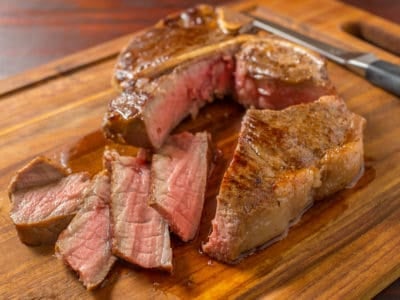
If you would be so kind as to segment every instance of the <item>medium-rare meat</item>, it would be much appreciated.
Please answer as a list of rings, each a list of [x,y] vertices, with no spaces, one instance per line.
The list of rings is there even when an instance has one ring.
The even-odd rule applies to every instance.
[[[158,211],[168,222],[173,232],[177,234],[183,241],[188,241],[194,238],[197,232],[200,221],[203,208],[206,184],[212,152],[210,149],[210,135],[204,132],[193,134],[186,132],[168,137],[164,145],[153,155],[151,170],[151,190],[150,205]]]
[[[256,248],[283,237],[289,226],[298,219],[301,215],[313,202],[344,188],[356,178],[363,168],[363,142],[362,133],[365,122],[363,118],[349,111],[342,100],[334,96],[326,96],[315,102],[293,106],[280,111],[266,110],[248,110],[243,120],[237,147],[232,160],[224,176],[217,199],[216,215],[212,223],[212,232],[207,243],[203,245],[204,252],[219,260],[230,263],[249,253]]]
[[[57,257],[79,274],[79,278],[87,289],[92,289],[99,285],[104,279],[117,258],[111,253],[111,237],[110,214],[109,204],[110,200],[110,180],[105,171],[95,176],[90,185],[85,192],[83,205],[66,229],[60,234],[55,247]]]
[[[112,249],[114,254],[129,262],[145,268],[157,268],[172,271],[172,250],[170,244],[170,239],[167,221],[163,219],[159,213],[148,205],[150,188],[150,165],[146,162],[146,158],[140,152],[137,157],[120,156],[116,151],[105,151],[105,163],[111,171],[111,205],[112,237]]]
[[[253,40],[243,44],[240,50],[236,55],[236,61],[235,84],[237,101],[247,107],[277,109],[281,109],[296,104],[314,101],[324,95],[331,95],[335,94],[335,90],[328,78],[325,60],[321,57],[302,47],[282,39],[271,36],[257,40]]]
[[[142,147],[152,147],[159,148],[171,130],[188,115],[195,116],[199,108],[214,99],[222,97],[233,92],[233,79],[234,65],[233,56],[240,44],[256,37],[249,35],[243,35],[237,36],[235,30],[224,31],[223,17],[218,15],[213,7],[201,5],[176,15],[169,16],[152,27],[135,36],[128,46],[121,52],[116,66],[114,80],[117,87],[124,92],[110,103],[103,125],[106,136],[120,142],[124,142]]]
[[[184,64],[176,68],[171,73],[143,83],[133,91],[123,93],[118,97],[110,102],[108,111],[105,117],[104,128],[107,136],[115,140],[132,144],[138,146],[159,148],[172,129],[176,127],[188,115],[196,116],[199,109],[216,97],[221,97],[229,93],[233,88],[233,78],[232,74],[234,67],[232,57],[223,53],[216,53],[210,57],[199,59],[194,63]]]
[[[43,157],[38,157],[21,169],[17,173],[12,180],[9,187],[9,195],[12,205],[10,215],[16,227],[20,240],[29,245],[51,244],[55,242],[60,232],[66,227],[78,210],[82,202],[82,193],[89,183],[89,177],[87,173],[79,173],[68,175],[66,170],[61,166]]]
[[[229,14],[218,13],[214,8],[207,6],[200,6],[167,18],[151,28],[135,36],[127,48],[123,50],[119,57],[115,72],[114,81],[123,94],[111,101],[104,118],[103,127],[107,137],[120,142],[148,148],[159,148],[172,130],[187,116],[195,117],[198,110],[207,103],[230,94],[246,107],[267,108],[282,108],[292,104],[311,101],[322,95],[333,94],[334,90],[326,75],[326,65],[319,55],[286,41],[276,38],[270,38],[260,35],[240,34],[241,21],[229,20]]]

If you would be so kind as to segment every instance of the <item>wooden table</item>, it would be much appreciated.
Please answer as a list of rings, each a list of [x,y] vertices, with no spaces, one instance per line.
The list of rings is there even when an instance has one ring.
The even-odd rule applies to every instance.
[[[156,1],[152,0],[144,1],[103,0],[95,1],[85,0],[63,1],[37,0],[26,1],[4,0],[0,2],[0,79],[4,78],[74,52],[140,29],[153,23],[164,15],[182,8],[194,5],[197,1],[192,0],[179,2],[171,0]],[[379,1],[345,0],[344,2],[355,5],[395,22],[400,23],[400,1],[392,0]],[[390,286],[379,294],[375,299],[400,299],[400,278]],[[221,4],[229,1],[201,1],[205,3]]]

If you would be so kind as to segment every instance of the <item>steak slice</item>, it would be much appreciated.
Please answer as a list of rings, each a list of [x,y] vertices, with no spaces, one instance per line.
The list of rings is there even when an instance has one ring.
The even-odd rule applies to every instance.
[[[60,234],[55,247],[57,257],[79,274],[79,278],[87,289],[92,289],[99,285],[107,275],[117,258],[111,253],[111,237],[110,214],[109,204],[110,200],[110,180],[105,171],[95,176],[85,193],[83,207],[80,209],[66,229]]]
[[[241,49],[236,55],[236,61],[235,84],[237,101],[247,107],[277,109],[281,109],[295,104],[311,102],[324,95],[331,95],[336,94],[335,89],[330,81],[328,77],[325,60],[321,56],[293,43],[273,36],[262,38],[250,41],[242,45]]]
[[[10,215],[17,229],[20,240],[29,245],[35,246],[43,244],[53,244],[56,240],[60,232],[66,227],[78,210],[82,202],[82,193],[89,183],[89,177],[87,173],[79,173],[68,175],[66,169],[59,165],[43,157],[37,157],[16,173],[9,186],[9,196],[12,204],[11,208]]]
[[[349,111],[342,100],[334,96],[326,96],[313,103],[296,105],[280,111],[264,110],[248,110],[243,120],[237,147],[232,160],[224,176],[217,199],[217,208],[215,217],[212,223],[212,232],[207,243],[203,245],[204,252],[221,261],[231,263],[255,249],[267,243],[284,237],[290,225],[301,217],[302,213],[316,201],[344,188],[357,178],[363,169],[363,140],[362,133],[365,122],[363,118]]]
[[[177,234],[183,241],[188,241],[194,238],[197,232],[201,217],[203,208],[207,178],[209,170],[209,165],[211,161],[210,139],[210,135],[204,132],[193,134],[186,132],[169,137],[161,148],[153,155],[151,171],[151,179],[152,177],[151,190],[150,205],[160,213],[168,222],[173,232]]]
[[[106,151],[105,156],[106,164],[111,170],[111,217],[113,234],[112,245],[113,253],[123,259],[129,262],[145,268],[158,268],[172,271],[172,250],[170,246],[170,237],[167,223],[159,214],[159,213],[148,205],[150,188],[150,167],[143,156],[139,153],[137,157],[120,156],[116,151]]]

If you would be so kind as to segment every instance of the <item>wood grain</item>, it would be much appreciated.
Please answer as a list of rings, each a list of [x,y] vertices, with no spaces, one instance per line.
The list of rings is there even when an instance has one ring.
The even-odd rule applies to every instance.
[[[194,241],[185,245],[174,240],[174,255],[175,273],[171,276],[155,271],[144,270],[121,263],[117,264],[101,289],[90,293],[85,290],[72,273],[53,257],[53,247],[30,248],[20,243],[8,214],[10,205],[6,193],[6,185],[15,171],[35,155],[43,154],[68,160],[74,170],[86,168],[95,173],[100,167],[100,156],[105,142],[97,132],[108,101],[117,94],[110,87],[110,75],[117,52],[126,41],[125,37],[19,76],[18,85],[11,79],[0,83],[0,172],[0,247],[1,251],[0,298],[57,298],[61,299],[110,298],[208,298],[212,299],[269,297],[274,298],[369,298],[400,276],[400,222],[400,117],[400,104],[399,99],[371,85],[361,78],[330,62],[328,68],[333,81],[351,109],[365,117],[368,123],[365,135],[366,172],[356,187],[341,192],[318,204],[305,214],[300,223],[292,229],[286,239],[250,257],[237,266],[227,266],[211,260],[198,252],[200,243],[207,235],[220,177],[231,156],[243,111],[239,106],[227,101],[213,104],[204,109],[195,121],[186,120],[181,128],[196,130],[207,128],[225,155],[218,167],[218,171],[210,182],[200,236]],[[400,30],[397,26],[338,2],[325,0],[287,1],[266,0],[249,2],[263,4],[258,13],[322,39],[335,42],[352,48],[371,51],[392,62],[399,63],[399,58],[342,31],[339,24],[360,19],[368,19],[390,30]],[[89,148],[82,147],[79,140],[88,134],[93,142]],[[88,53],[96,57],[88,61]]]

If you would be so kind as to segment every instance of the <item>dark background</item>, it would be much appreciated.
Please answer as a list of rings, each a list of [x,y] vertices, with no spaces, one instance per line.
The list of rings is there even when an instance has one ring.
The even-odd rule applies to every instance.
[[[219,4],[229,2],[225,0],[212,1],[208,0],[187,0],[183,1],[171,0],[22,0],[0,0],[0,79],[9,76],[83,49],[135,31],[151,24],[167,14],[200,2],[205,3]],[[361,7],[385,18],[400,23],[400,0],[345,0],[343,1]]]
[[[167,14],[200,2],[193,0],[180,1],[174,0],[58,0],[0,0],[0,79],[4,78],[86,48],[135,31],[152,24]],[[343,2],[360,7],[384,18],[400,24],[400,0],[343,0]],[[376,297],[376,299],[400,299],[400,278]],[[201,3],[220,4],[230,2],[225,0],[219,1],[202,0]]]

